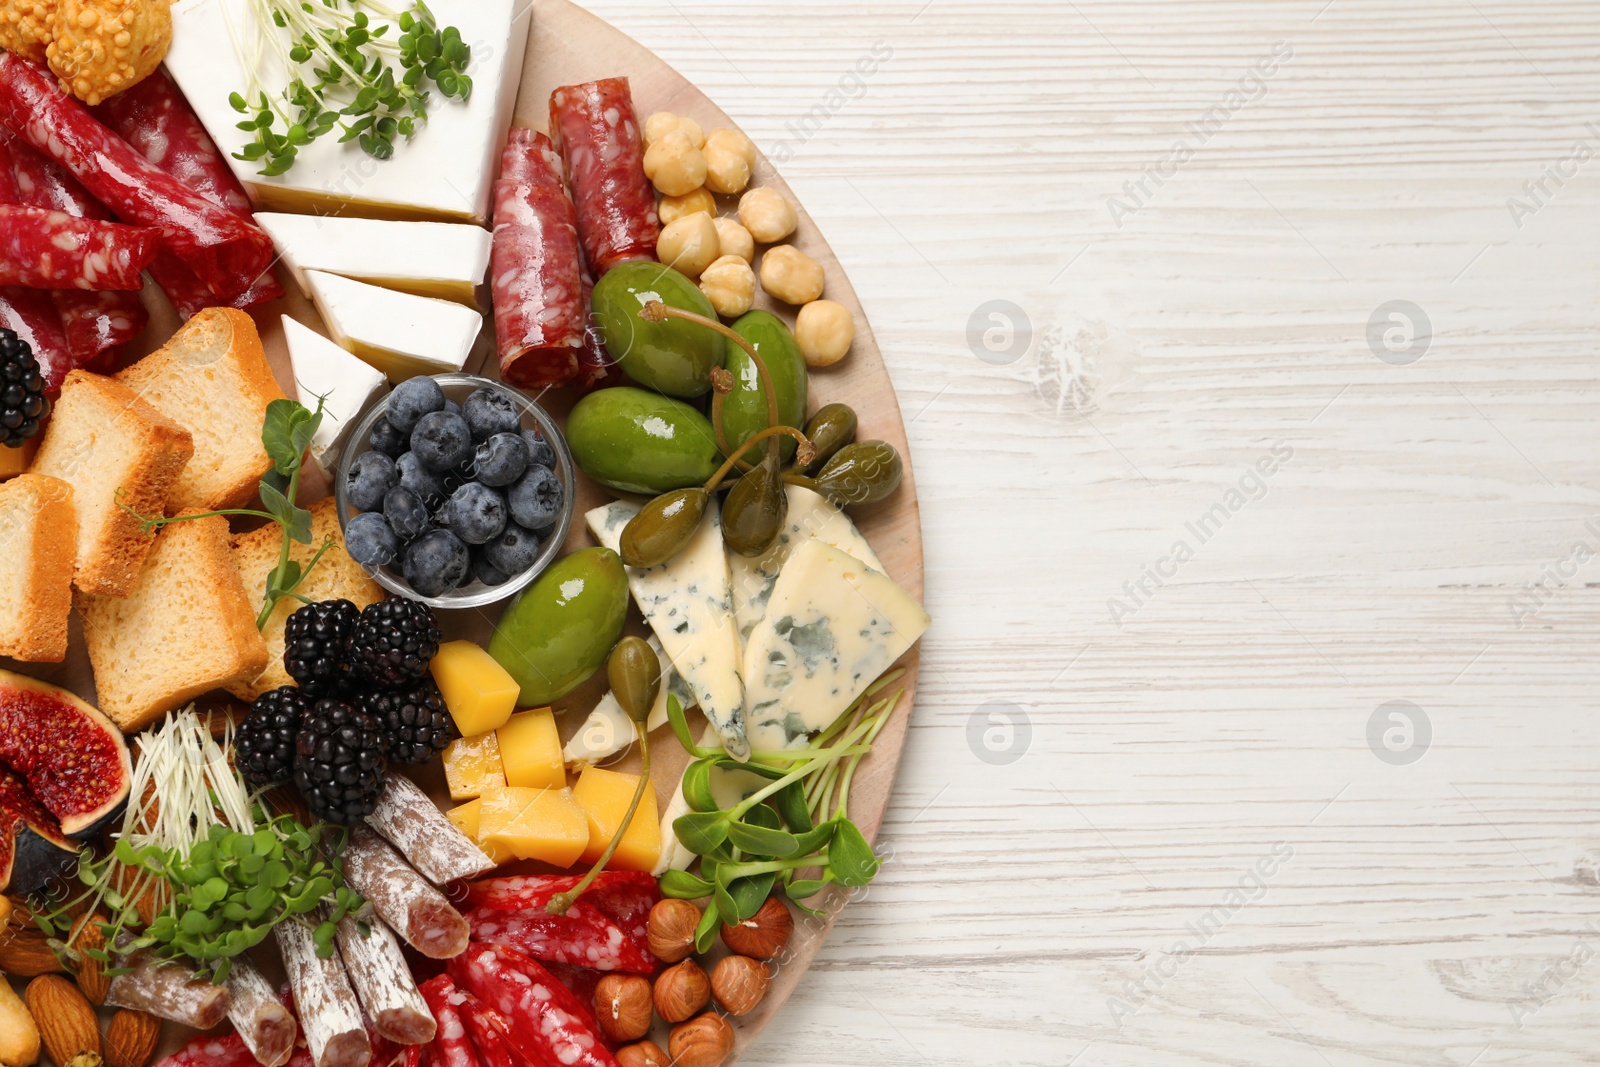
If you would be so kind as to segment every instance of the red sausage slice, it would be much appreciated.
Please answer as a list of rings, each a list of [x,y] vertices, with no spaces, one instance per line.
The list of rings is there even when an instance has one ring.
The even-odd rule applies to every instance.
[[[551,136],[564,162],[577,213],[577,225],[587,263],[600,277],[620,262],[636,259],[653,259],[660,229],[654,191],[644,172],[642,137],[627,78],[615,78],[559,88],[553,93],[549,103]]]
[[[132,290],[142,289],[141,275],[155,257],[161,235],[152,228],[83,219],[62,212],[17,205],[0,205],[0,286],[20,286],[43,289]]]
[[[531,1060],[569,1067],[618,1067],[617,1062],[601,1041],[591,1014],[570,991],[536,961],[515,950],[501,946],[475,944],[448,964],[451,977],[506,1020],[512,1044]]]

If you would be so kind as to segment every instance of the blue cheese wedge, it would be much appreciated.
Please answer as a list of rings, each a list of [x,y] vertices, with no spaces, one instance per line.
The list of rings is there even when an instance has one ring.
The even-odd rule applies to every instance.
[[[786,486],[788,501],[786,524],[770,549],[759,557],[749,557],[727,550],[734,609],[742,640],[746,640],[765,612],[768,601],[784,565],[796,547],[810,540],[816,540],[841,550],[879,573],[886,570],[872,549],[845,513],[819,494],[802,486]]]
[[[307,275],[315,305],[335,342],[388,376],[396,384],[411,377],[462,371],[483,326],[483,315],[456,303],[401,293],[320,271],[308,271]]]
[[[634,725],[624,712],[613,693],[607,692],[565,746],[564,759],[569,764],[596,764],[627,749],[634,742],[636,734]],[[682,707],[686,709],[696,704],[696,698],[666,656],[659,639],[652,634],[647,640],[662,664],[661,686],[647,721],[647,729],[653,731],[666,724],[668,717],[668,696],[676,695]]]
[[[285,315],[281,318],[298,395],[305,406],[314,408],[319,397],[323,399],[323,417],[309,447],[312,458],[326,473],[334,470],[349,432],[369,402],[387,386],[382,373],[307,326]]]
[[[739,671],[739,642],[717,509],[710,508],[686,547],[669,562],[653,568],[627,568],[630,590],[674,666],[694,694],[699,707],[718,732],[728,753],[736,759],[748,759],[749,747],[745,734],[744,693]],[[622,530],[638,511],[633,505],[617,502],[589,511],[585,520],[599,543],[615,551],[619,548]]]
[[[458,223],[392,221],[330,216],[257,213],[254,221],[267,232],[304,295],[312,295],[306,271],[318,270],[418,296],[449,300],[478,309],[477,291],[486,278],[491,251],[492,233],[483,227]]]
[[[798,546],[792,553],[769,597],[765,614],[752,632],[743,653],[749,740],[754,751],[774,751],[803,746],[810,734],[828,727],[924,633],[931,621],[921,606],[890,578],[834,547],[812,539]]]

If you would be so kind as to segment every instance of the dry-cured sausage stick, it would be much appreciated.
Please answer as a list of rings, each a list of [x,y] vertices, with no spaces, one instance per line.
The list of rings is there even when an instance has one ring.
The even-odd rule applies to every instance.
[[[371,1042],[363,1024],[360,1007],[337,953],[326,959],[318,957],[312,929],[297,920],[279,923],[274,929],[309,1051],[316,1067],[366,1067],[372,1056]]]
[[[409,779],[399,774],[390,774],[373,812],[365,818],[368,824],[397,848],[417,871],[434,884],[442,886],[457,880],[476,877],[494,868],[495,863],[442,812],[425,793]]]
[[[570,1067],[617,1067],[617,1062],[601,1041],[591,1014],[564,985],[534,960],[511,948],[474,943],[467,951],[449,962],[448,973],[464,990],[471,993],[505,1018],[512,1043],[531,1060]]]
[[[378,1037],[403,1045],[421,1045],[434,1039],[436,1032],[435,1021],[419,992],[394,934],[380,918],[369,921],[364,932],[357,920],[346,916],[337,926],[337,943],[352,985]]]
[[[258,1063],[267,1067],[282,1067],[293,1057],[298,1033],[298,1025],[293,1015],[282,1003],[273,987],[245,955],[233,959],[226,985],[232,1000],[228,1016]]]
[[[642,137],[627,78],[614,78],[555,89],[549,102],[551,138],[562,159],[576,209],[578,231],[587,263],[600,277],[621,261],[654,258],[660,229],[654,191],[644,172]]]
[[[154,258],[161,237],[153,228],[82,219],[62,212],[14,204],[0,205],[0,286],[18,286],[44,289],[115,290],[137,291],[144,285],[140,276]]]
[[[367,827],[359,826],[352,830],[350,841],[343,854],[344,874],[350,886],[372,904],[377,915],[418,951],[431,958],[445,959],[458,954],[467,946],[470,934],[466,920],[438,889],[416,872],[390,844]]]
[[[431,1067],[485,1067],[468,1036],[461,1012],[465,996],[455,985],[449,975],[441,974],[421,984],[420,991],[437,1022],[437,1036],[427,1049]]]
[[[11,54],[0,52],[0,123],[68,170],[98,199],[125,221],[159,229],[163,246],[185,262],[223,300],[243,293],[271,264],[274,254],[272,242],[263,231],[231,212],[215,204],[156,167],[99,122],[77,102],[66,96],[48,73]]]
[[[142,951],[121,961],[118,966],[131,968],[130,973],[118,975],[109,984],[105,1003],[109,1006],[138,1010],[196,1029],[209,1029],[219,1024],[230,1012],[231,996],[228,987],[192,977],[192,969],[177,962],[160,960]]]

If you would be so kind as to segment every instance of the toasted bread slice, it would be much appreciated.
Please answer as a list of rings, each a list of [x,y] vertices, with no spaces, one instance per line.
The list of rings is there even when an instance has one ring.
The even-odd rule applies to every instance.
[[[0,572],[0,654],[29,662],[61,662],[66,654],[77,521],[70,485],[58,479],[39,475],[24,474],[0,484],[0,560],[6,561]]]
[[[141,515],[165,515],[168,494],[193,453],[193,439],[185,428],[163,415],[121,382],[80,370],[69,371],[30,472],[62,479],[72,487],[77,516],[77,540],[73,583],[85,594],[123,598],[133,591],[155,535],[141,531],[140,519],[120,505]]]
[[[384,591],[346,552],[333,498],[327,498],[309,507],[312,514],[312,544],[293,544],[291,557],[305,567],[326,538],[332,537],[333,543],[295,591],[313,601],[347,599],[362,608],[385,597]],[[282,535],[279,525],[271,524],[234,537],[233,556],[251,601],[258,608],[263,602],[267,575],[277,566]],[[260,676],[228,687],[229,693],[248,702],[265,692],[293,683],[282,663],[285,646],[284,627],[289,616],[303,604],[291,597],[278,602],[263,632],[270,659]]]
[[[268,661],[267,647],[255,624],[255,614],[231,556],[227,519],[215,516],[173,523],[161,531],[130,596],[120,599],[79,594],[77,600],[101,710],[126,732],[132,732],[205,693],[258,676]]]
[[[189,508],[208,510],[241,506],[256,494],[260,479],[272,464],[261,441],[264,413],[272,400],[285,398],[269,367],[254,321],[242,311],[213,307],[193,317],[162,348],[119,373],[117,379],[166,416],[185,427],[193,435],[195,454],[174,486],[167,502],[168,514]]]

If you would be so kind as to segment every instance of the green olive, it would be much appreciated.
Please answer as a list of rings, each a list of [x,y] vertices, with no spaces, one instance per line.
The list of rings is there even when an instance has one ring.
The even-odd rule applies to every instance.
[[[653,567],[664,563],[678,554],[696,533],[711,497],[703,488],[695,487],[669,492],[653,499],[624,527],[620,540],[620,555],[627,565],[635,567]]]
[[[808,383],[808,369],[789,328],[781,319],[768,312],[756,309],[732,322],[731,328],[754,347],[766,366],[775,384],[779,424],[800,428],[805,417]],[[723,401],[722,420],[730,448],[736,449],[753,435],[769,426],[769,413],[765,390],[755,363],[744,349],[730,339],[725,339],[726,349],[725,366],[734,378],[734,389]],[[798,444],[793,438],[784,437],[781,444],[781,458],[787,463],[794,455]]]
[[[659,692],[661,677],[659,657],[644,639],[634,636],[622,638],[613,649],[607,662],[607,671],[611,692],[629,719],[637,725],[646,724]]]
[[[645,387],[672,396],[691,399],[711,391],[711,370],[724,364],[723,339],[703,326],[679,320],[648,322],[638,315],[643,306],[655,301],[715,320],[716,312],[698,285],[682,274],[655,262],[638,261],[619,264],[604,275],[593,288],[592,309],[607,348],[628,376]]]
[[[590,548],[571,553],[551,566],[506,609],[488,645],[489,654],[522,686],[517,705],[528,707],[545,706],[577,689],[605,663],[607,655],[620,637],[627,614],[629,596],[625,570],[619,555],[605,548]]]
[[[744,556],[758,556],[768,550],[782,529],[787,511],[787,496],[777,458],[769,453],[756,468],[742,477],[729,491],[723,503],[721,514],[724,543]]]
[[[575,461],[585,474],[604,485],[622,492],[653,494],[705,483],[718,468],[719,452],[710,421],[688,404],[637,388],[616,387],[597,390],[576,403],[567,420],[567,439]]]
[[[805,434],[816,448],[816,457],[807,470],[816,470],[828,462],[838,451],[854,441],[858,424],[856,413],[847,405],[840,403],[831,403],[818,410],[807,423],[804,429]]]
[[[903,472],[903,465],[897,450],[883,441],[866,441],[849,444],[835,454],[824,466],[815,479],[820,492],[839,506],[875,503],[889,496],[899,485]]]

